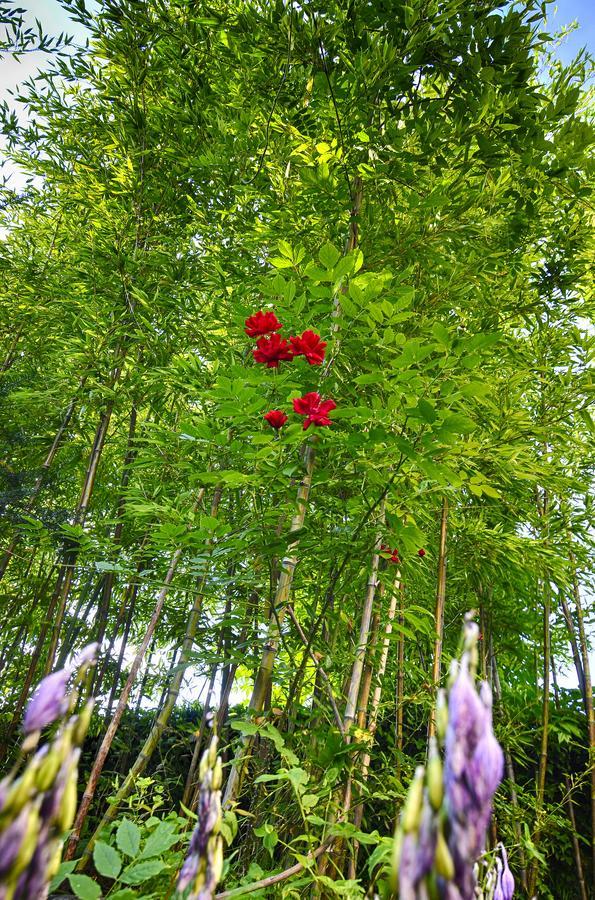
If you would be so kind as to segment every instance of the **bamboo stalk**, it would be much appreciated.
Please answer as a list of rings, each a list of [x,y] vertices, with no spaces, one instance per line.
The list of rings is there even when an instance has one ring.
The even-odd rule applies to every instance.
[[[283,561],[273,603],[276,614],[270,619],[266,641],[262,654],[249,705],[253,714],[257,716],[262,712],[266,696],[272,681],[272,674],[280,640],[280,628],[286,613],[297,560],[296,552],[299,544],[298,538],[289,544],[287,554]],[[304,522],[311,486],[315,455],[314,445],[306,445],[304,456],[304,472],[297,491],[296,505],[289,534],[301,531]],[[223,799],[223,807],[227,808],[234,803],[238,795],[254,737],[247,735],[242,738],[228,778]]]
[[[577,836],[576,819],[574,811],[574,804],[572,798],[572,785],[568,773],[564,775],[566,793],[564,801],[566,806],[571,826],[571,838],[573,847],[573,851],[581,900],[589,900],[586,887],[579,842]],[[554,700],[556,708],[559,709],[560,704],[559,699],[559,692],[554,655],[552,653],[551,664],[551,669]]]
[[[80,834],[96,791],[99,777],[102,771],[112,743],[128,703],[129,696],[161,615],[168,593],[183,552],[183,547],[179,546],[173,553],[163,584],[140,646],[136,654],[112,719],[97,753],[77,814],[74,824],[65,849],[64,859],[68,860],[73,858],[80,839]],[[191,512],[196,513],[204,495],[204,489],[200,488]]]
[[[490,634],[489,642],[490,666],[492,673],[492,684],[495,704],[502,712],[503,706],[502,691],[496,656],[494,651],[492,635]],[[517,814],[520,810],[516,786],[516,780],[512,756],[508,747],[504,746],[504,752],[506,775],[508,781],[511,804]],[[519,851],[521,881],[524,891],[528,891],[526,862],[520,822],[518,814],[511,817]]]
[[[397,754],[395,772],[397,780],[401,778],[402,757],[404,742],[404,660],[405,656],[404,609],[404,591],[401,586],[398,613],[398,619],[399,633],[397,655],[397,676],[395,702],[395,743]]]
[[[74,575],[74,569],[78,554],[78,547],[72,543],[62,567],[64,572],[59,582],[52,602],[53,608],[53,625],[46,660],[44,675],[48,675],[52,671],[60,633],[62,627],[66,605]],[[84,524],[96,477],[113,409],[113,403],[110,402],[102,414],[98,424],[79,500],[73,522],[76,526]]]
[[[356,712],[356,706],[361,683],[366,652],[369,644],[371,619],[378,580],[379,554],[383,537],[379,531],[377,536],[362,612],[358,642],[354,659],[343,720],[343,725],[349,742],[348,731],[355,720]],[[384,522],[384,503],[382,503],[379,517],[382,525]]]
[[[589,749],[589,760],[591,783],[591,856],[592,882],[595,886],[595,714],[589,653],[580,590],[577,573],[576,558],[573,551],[571,538],[569,529],[567,527],[568,552],[572,575],[574,597],[579,638],[579,642],[584,680],[584,702],[587,718],[587,722]]]
[[[87,844],[76,871],[83,870],[90,859],[96,840],[103,829],[116,818],[122,801],[128,796],[134,787],[136,780],[146,768],[155,750],[168,723],[177,701],[198,627],[207,578],[206,572],[202,579],[200,587],[195,596],[188,620],[185,635],[178,660],[168,686],[165,701],[149,734],[136,759],[119,789],[111,800],[107,810]],[[215,490],[210,511],[212,517],[217,516],[222,490],[219,486]]]
[[[537,846],[539,842],[543,825],[542,821],[544,810],[548,752],[551,651],[550,617],[551,609],[551,587],[547,573],[542,583],[543,599],[543,666],[542,673],[543,681],[542,704],[541,739],[536,791],[536,819],[532,842]],[[537,862],[535,858],[529,867],[528,878],[529,895],[533,896],[536,887],[537,877]],[[548,493],[544,491],[542,507],[538,507],[541,519],[545,522],[548,512],[549,502]]]
[[[586,703],[586,691],[585,676],[580,652],[577,640],[575,626],[570,609],[563,590],[559,588],[558,593],[558,598],[561,605],[566,626],[579,686],[583,698],[583,702]]]
[[[397,606],[397,598],[401,590],[400,579],[400,573],[397,573],[390,599],[386,623],[383,630],[383,636],[379,661],[375,681],[375,685],[367,718],[367,724],[363,717],[358,723],[362,729],[366,724],[369,735],[370,748],[364,752],[361,763],[360,784],[364,785],[367,781],[371,759],[371,744],[374,738],[378,723],[378,716],[382,694],[385,673],[390,648],[392,628]],[[356,878],[357,861],[359,846],[358,842],[354,840],[353,853],[350,859],[348,878],[352,879]],[[362,824],[365,802],[361,798],[355,806],[354,815],[354,826],[360,830]]]
[[[442,506],[440,528],[437,587],[435,609],[435,619],[436,635],[434,649],[432,676],[432,686],[435,693],[439,685],[441,674],[441,664],[443,645],[444,613],[446,590],[446,558],[447,536],[448,500],[444,496]],[[428,734],[429,739],[435,736],[436,729],[435,712],[435,706],[432,702],[429,720]]]
[[[29,514],[33,509],[37,498],[40,492],[47,473],[52,464],[57,453],[63,436],[70,422],[76,406],[77,399],[76,395],[70,402],[50,448],[42,465],[41,470],[35,482],[29,499],[25,507],[25,513]],[[20,541],[20,535],[16,534],[13,537],[0,562],[0,581],[4,575]],[[85,380],[83,377],[79,384],[79,391],[83,387]]]

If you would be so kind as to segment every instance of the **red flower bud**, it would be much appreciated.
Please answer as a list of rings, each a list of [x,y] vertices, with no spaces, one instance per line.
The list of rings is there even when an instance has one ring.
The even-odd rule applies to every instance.
[[[279,410],[271,410],[264,415],[264,418],[273,429],[278,430],[288,421],[288,416],[283,412]]]
[[[421,548],[418,551],[418,555],[421,559],[422,558],[426,555],[426,553],[425,549]]]
[[[272,334],[270,338],[262,337],[257,341],[257,348],[253,350],[254,359],[259,363],[266,363],[267,367],[272,368],[277,368],[281,360],[291,360],[293,357],[288,340],[283,339],[277,334]]]
[[[320,336],[311,330],[305,330],[301,336],[297,337],[290,337],[290,341],[292,346],[292,352],[294,356],[304,355],[310,365],[321,365],[324,359],[325,354],[326,342],[321,341]]]
[[[245,322],[245,333],[250,337],[258,337],[272,333],[281,329],[282,325],[278,320],[274,312],[270,311],[265,312],[260,311],[248,317]]]

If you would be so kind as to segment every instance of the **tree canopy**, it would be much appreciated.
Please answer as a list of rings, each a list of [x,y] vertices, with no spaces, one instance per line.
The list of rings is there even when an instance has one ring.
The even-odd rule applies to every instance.
[[[85,46],[28,31],[22,12],[0,3],[3,55],[43,49],[47,63],[0,111],[6,166],[26,174],[24,188],[3,182],[0,229],[0,475],[1,733],[4,762],[10,769],[25,704],[35,684],[91,641],[101,642],[98,663],[80,690],[97,699],[80,766],[86,787],[67,849],[61,874],[78,897],[169,897],[196,807],[199,758],[215,729],[223,762],[225,890],[251,885],[253,896],[367,896],[390,889],[379,874],[415,768],[425,757],[437,687],[446,684],[466,611],[476,610],[480,673],[493,687],[495,729],[507,762],[491,828],[490,849],[504,841],[520,896],[585,898],[595,871],[595,727],[589,659],[593,622],[593,127],[588,55],[564,65],[556,58],[543,3],[482,0],[263,2],[256,0],[104,0],[91,11],[82,0],[60,0],[89,36]],[[160,847],[140,873],[120,882],[113,853],[137,860],[142,840]],[[255,883],[297,865],[300,871],[256,892]],[[315,863],[306,856],[331,839]]]

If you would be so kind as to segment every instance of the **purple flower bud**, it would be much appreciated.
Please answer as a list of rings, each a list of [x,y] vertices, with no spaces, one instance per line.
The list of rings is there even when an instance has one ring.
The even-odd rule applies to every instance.
[[[502,877],[502,865],[501,861],[498,857],[496,860],[497,874],[496,884],[493,896],[493,900],[504,900],[504,896],[501,879]]]
[[[78,669],[84,665],[93,664],[96,660],[99,649],[99,642],[93,642],[85,647],[80,653],[76,659],[74,667]]]
[[[417,837],[417,843],[415,855],[415,861],[414,878],[416,887],[430,871],[434,862],[437,839],[437,835],[433,812],[426,798],[422,814],[419,831]]]
[[[184,862],[180,870],[177,883],[177,890],[182,893],[195,879],[198,871],[199,861],[199,856],[195,853],[189,853]]]
[[[10,870],[17,856],[26,834],[29,820],[30,806],[25,804],[18,817],[8,822],[7,826],[0,831],[0,877],[6,876]]]
[[[511,900],[514,894],[515,882],[512,874],[508,865],[508,861],[507,852],[504,845],[500,844],[500,849],[502,857],[503,865],[501,880],[502,900]]]
[[[42,680],[27,707],[24,718],[23,728],[26,735],[39,730],[53,723],[67,711],[68,703],[66,692],[66,686],[71,673],[71,669],[63,669],[48,676]]]
[[[490,804],[493,796],[502,779],[504,764],[503,752],[491,730],[485,734],[478,743],[470,763],[468,770],[473,790],[480,804]]]
[[[399,896],[400,900],[416,900],[416,890],[415,885],[417,865],[417,840],[414,831],[403,835],[399,865]]]
[[[37,845],[30,861],[18,880],[13,900],[30,900],[34,898],[38,900],[45,900],[48,895],[48,884],[47,871],[51,855],[48,829],[42,829],[37,840]]]

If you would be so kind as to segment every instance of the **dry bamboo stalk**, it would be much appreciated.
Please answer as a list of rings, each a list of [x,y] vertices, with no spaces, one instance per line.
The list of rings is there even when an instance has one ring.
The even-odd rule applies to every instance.
[[[369,741],[372,742],[378,725],[378,716],[382,694],[384,676],[386,669],[390,647],[393,623],[397,607],[397,598],[401,590],[400,574],[398,571],[395,579],[387,613],[387,619],[384,628],[380,655],[373,694],[367,719],[367,729],[369,733]],[[362,756],[360,781],[363,785],[367,780],[371,758],[370,747]],[[356,878],[358,843],[354,841],[353,855],[351,856],[348,878]],[[354,825],[359,829],[363,820],[364,801],[360,800],[355,807],[354,816]],[[364,727],[364,723],[360,727]]]

